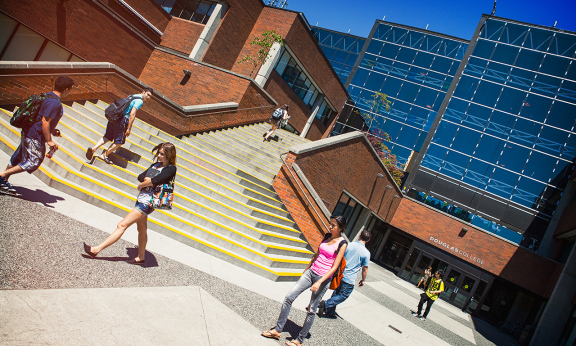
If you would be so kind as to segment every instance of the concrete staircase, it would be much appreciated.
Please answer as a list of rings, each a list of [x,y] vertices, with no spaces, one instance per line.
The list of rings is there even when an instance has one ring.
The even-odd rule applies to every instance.
[[[95,104],[88,102],[84,104],[74,103],[71,107],[64,105],[64,114],[58,126],[63,136],[55,139],[60,148],[52,159],[47,159],[35,174],[48,185],[121,216],[125,216],[134,206],[137,194],[137,176],[152,163],[151,149],[158,143],[169,141],[177,147],[177,174],[173,209],[169,211],[157,210],[149,216],[149,228],[205,252],[276,281],[296,281],[314,253],[270,184],[283,163],[278,156],[292,146],[308,141],[283,130],[278,130],[270,142],[263,142],[262,135],[270,126],[263,123],[207,133],[178,139],[137,119],[125,145],[110,157],[115,165],[108,165],[97,158],[91,163],[85,160],[86,148],[92,146],[104,134],[106,123],[103,110],[108,105],[100,101]],[[20,142],[20,131],[8,124],[12,113],[2,109],[0,113],[0,149],[11,155]]]

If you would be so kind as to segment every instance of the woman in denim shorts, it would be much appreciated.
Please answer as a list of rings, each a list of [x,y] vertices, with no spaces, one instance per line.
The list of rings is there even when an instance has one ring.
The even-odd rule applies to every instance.
[[[151,201],[155,186],[173,181],[176,174],[176,149],[172,143],[167,142],[157,145],[152,151],[155,161],[148,169],[138,176],[139,183],[138,187],[139,192],[135,206],[122,221],[118,224],[116,229],[106,240],[96,247],[91,247],[84,243],[84,249],[87,254],[93,258],[97,256],[101,251],[118,241],[128,227],[136,223],[139,234],[138,239],[138,256],[134,259],[127,262],[131,264],[143,264],[145,260],[145,251],[147,240],[147,216],[154,211]]]

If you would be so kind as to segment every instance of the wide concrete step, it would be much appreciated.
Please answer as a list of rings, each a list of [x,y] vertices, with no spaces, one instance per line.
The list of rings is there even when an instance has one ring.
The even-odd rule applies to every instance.
[[[177,166],[180,168],[179,173],[191,179],[221,190],[223,186],[251,198],[261,201],[262,203],[274,206],[280,209],[284,209],[283,206],[275,192],[250,183],[250,182],[240,179],[230,179],[230,175],[223,172],[212,167],[206,167],[205,162],[201,161],[194,162],[194,161],[182,159],[177,159]],[[96,141],[102,136],[102,132],[94,130],[94,126],[103,131],[105,130],[103,125],[83,116],[83,114],[71,109],[65,109],[65,115],[60,122],[74,130],[71,135],[77,141],[86,147],[93,146]],[[148,167],[152,162],[151,160],[152,156],[149,150],[145,155],[141,156],[143,166]],[[133,150],[138,149],[138,146],[127,142],[127,150]],[[116,162],[113,157],[112,161],[125,167],[125,163],[121,162]],[[124,158],[123,152],[119,151],[118,155]],[[145,151],[140,150],[144,154]],[[215,182],[217,186],[213,186]]]
[[[183,142],[174,137],[166,139],[176,145],[180,150],[177,151],[178,159],[187,163],[193,163],[219,174],[224,177],[269,196],[275,196],[270,184],[266,182],[255,179],[250,179],[236,174],[239,170],[226,162],[217,160],[212,156],[207,154],[203,157],[196,155],[176,144]],[[166,140],[159,138],[154,142],[144,139],[140,135],[142,133],[137,124],[133,124],[133,133],[128,137],[126,142],[131,144],[129,148],[139,154],[144,155],[151,152],[149,151],[156,145]],[[106,118],[88,109],[77,103],[75,103],[69,112],[76,111],[98,123],[101,127],[105,129],[107,122]],[[134,140],[131,139],[135,136]]]
[[[278,250],[286,249],[286,246],[280,246],[261,241],[259,246],[248,246],[245,235],[226,237],[180,216],[173,211],[156,210],[149,218],[150,222],[155,223],[162,227],[167,235],[173,236],[179,234],[191,239],[198,239],[218,247],[221,252],[235,255],[239,259],[245,262],[250,262],[255,266],[261,268],[270,268],[274,270],[299,269],[305,268],[308,262],[306,258],[277,254]],[[39,172],[44,173],[43,181],[52,186],[51,181],[47,182],[46,175],[59,178],[61,190],[107,210],[120,208],[119,215],[124,214],[132,208],[135,202],[135,196],[125,193],[91,177],[83,171],[68,165],[64,159],[55,156],[51,159],[47,159]],[[3,150],[9,153],[16,149],[15,139],[19,139],[17,132],[15,138],[8,138],[3,136],[1,145]],[[66,149],[62,148],[58,154],[64,157]],[[0,128],[8,125],[0,119]],[[271,247],[273,251],[266,251],[266,247]],[[175,207],[182,209],[184,208],[175,203]],[[79,161],[77,165],[88,166]]]
[[[288,142],[258,143],[255,132],[267,125],[257,124],[179,139],[136,119],[126,144],[110,157],[115,165],[108,165],[98,159],[86,162],[84,151],[102,137],[107,121],[103,115],[106,104],[99,101],[95,104],[87,102],[83,105],[76,103],[71,107],[65,106],[65,114],[58,125],[64,135],[56,140],[61,149],[52,160],[46,160],[43,171],[39,170],[38,174],[49,172],[66,183],[61,188],[80,195],[102,208],[116,208],[121,215],[133,207],[137,193],[137,176],[152,163],[151,149],[158,143],[169,141],[176,145],[178,153],[176,186],[174,206],[170,211],[157,210],[150,216],[157,222],[154,227],[186,243],[275,280],[296,280],[313,254],[311,248],[273,189],[271,183],[281,164],[280,153],[285,152]],[[9,147],[7,142],[19,143],[19,133],[8,124],[10,113],[5,111],[0,118],[0,132],[5,140],[2,145]]]
[[[271,180],[266,176],[264,176],[250,167],[239,165],[234,165],[235,162],[230,162],[227,158],[210,151],[204,150],[186,141],[181,140],[177,138],[150,126],[137,118],[136,118],[132,127],[138,130],[145,131],[151,135],[160,139],[160,142],[168,141],[174,144],[179,148],[207,161],[253,183],[264,187],[270,189]],[[104,116],[104,110],[107,105],[99,101],[96,105],[89,102],[84,105],[86,109],[99,116],[99,121],[105,124],[106,120]]]

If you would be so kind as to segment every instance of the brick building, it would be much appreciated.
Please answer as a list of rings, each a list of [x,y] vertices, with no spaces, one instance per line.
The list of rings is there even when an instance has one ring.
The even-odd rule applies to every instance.
[[[49,88],[56,74],[72,75],[78,86],[69,100],[99,99],[108,102],[139,90],[144,84],[155,88],[154,96],[139,113],[140,118],[176,136],[265,121],[278,104],[289,103],[290,129],[316,142],[290,150],[273,186],[312,247],[317,248],[330,214],[345,214],[350,221],[345,234],[352,240],[363,227],[374,231],[375,238],[368,245],[374,259],[406,280],[417,283],[427,265],[445,269],[448,290],[442,298],[456,305],[489,316],[496,322],[504,320],[533,324],[539,321],[559,279],[568,276],[563,264],[574,243],[574,200],[566,197],[559,204],[554,236],[558,241],[552,254],[545,257],[443,211],[441,207],[422,203],[403,194],[364,137],[356,132],[328,138],[349,95],[342,81],[345,76],[335,72],[314,36],[303,14],[266,6],[261,0],[193,1],[135,0],[36,0],[24,2],[0,2],[0,61],[46,61],[46,65],[0,71],[0,106],[18,105],[25,96]],[[257,48],[250,44],[254,38],[268,30],[274,30],[283,37],[283,46],[275,44],[265,64],[236,63],[242,58],[256,53]],[[78,67],[72,64],[66,70],[50,61],[89,62]],[[356,41],[348,54],[361,53],[364,42]],[[567,191],[574,191],[574,173]],[[361,59],[345,63],[358,67]],[[451,77],[457,70],[445,72]]]
[[[124,0],[78,0],[63,2],[55,1],[3,2],[0,6],[2,27],[0,60],[33,61],[71,61],[110,62],[157,91],[183,109],[171,115],[170,125],[163,128],[177,134],[186,134],[267,120],[273,108],[278,104],[289,103],[290,127],[297,133],[305,132],[305,137],[313,140],[323,138],[333,124],[348,95],[316,42],[303,14],[265,6],[261,0],[217,2],[208,1],[184,3],[181,9],[175,1]],[[283,38],[283,46],[276,44],[265,66],[236,63],[247,55],[255,55],[257,47],[251,45],[253,38],[273,29]],[[17,99],[4,98],[2,103],[19,103]],[[198,121],[188,121],[191,115]],[[213,120],[218,114],[218,124]],[[80,99],[86,95],[76,95]]]

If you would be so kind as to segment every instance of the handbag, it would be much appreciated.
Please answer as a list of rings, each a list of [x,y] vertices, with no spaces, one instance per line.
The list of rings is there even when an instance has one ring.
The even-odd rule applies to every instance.
[[[150,203],[154,209],[168,210],[172,209],[173,198],[174,186],[174,180],[170,181],[172,182],[157,185],[154,188]]]
[[[343,277],[344,271],[346,267],[346,260],[343,256],[337,271],[336,272],[333,276],[329,287],[332,291],[333,290],[337,289],[340,284]],[[341,247],[345,244],[347,244],[347,240],[342,240],[339,245],[337,251],[339,251]]]

